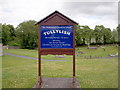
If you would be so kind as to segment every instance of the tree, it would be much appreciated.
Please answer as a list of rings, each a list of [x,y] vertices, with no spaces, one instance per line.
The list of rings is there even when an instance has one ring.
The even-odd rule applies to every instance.
[[[118,42],[118,31],[116,29],[112,29],[114,30],[110,33],[112,33],[112,37],[111,42],[114,44]]]
[[[0,23],[0,43],[2,43],[2,23]]]
[[[16,35],[17,39],[20,39],[20,43],[19,41],[21,48],[23,48],[32,49],[36,47],[37,47],[37,42],[38,38],[37,31],[37,26],[35,26],[36,21],[32,20],[28,20],[30,21],[26,21],[19,24],[16,29],[16,33],[17,37]]]
[[[93,30],[88,27],[90,26],[84,25],[86,26],[82,26],[78,25],[76,31],[76,41],[77,45],[83,44],[81,45],[90,44],[91,43],[92,35]]]
[[[112,38],[112,34],[110,28],[105,28],[102,30],[103,38],[103,42],[104,44],[111,43]]]
[[[116,27],[118,34],[118,35],[120,35],[120,24],[118,24],[117,29]],[[120,45],[120,36],[119,36],[118,37],[118,42]]]
[[[10,28],[9,29],[11,40],[14,40],[14,38],[16,35],[15,34],[15,30],[13,26],[14,25],[6,25]]]
[[[102,25],[96,25],[94,31],[94,35],[96,43],[99,44],[103,43],[103,35],[102,31],[106,28]]]
[[[10,33],[11,35],[10,30],[14,28],[9,25],[3,24],[2,27],[2,41],[3,45],[8,45],[8,41],[9,43],[11,40],[11,38]]]
[[[13,41],[15,37],[15,30],[13,26],[13,25],[8,24],[7,26],[7,24],[3,24],[2,27],[2,41],[3,45],[9,45],[12,41],[13,43]]]
[[[82,44],[82,38],[80,34],[80,25],[77,25],[76,27],[76,31],[75,36],[76,44],[77,46],[81,44]]]
[[[91,43],[92,33],[92,29],[88,28],[90,27],[86,25],[84,26],[80,26],[80,33],[84,46],[86,44],[90,44]]]

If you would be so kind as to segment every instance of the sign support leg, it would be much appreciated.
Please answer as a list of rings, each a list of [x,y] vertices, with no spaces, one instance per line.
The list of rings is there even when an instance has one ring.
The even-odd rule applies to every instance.
[[[42,84],[42,80],[41,71],[41,54],[39,52],[39,59],[38,70],[38,74],[39,77],[38,80],[39,78],[38,82],[40,86]]]
[[[75,54],[73,54],[73,83],[75,83]]]
[[[73,77],[75,77],[75,55],[73,55]]]

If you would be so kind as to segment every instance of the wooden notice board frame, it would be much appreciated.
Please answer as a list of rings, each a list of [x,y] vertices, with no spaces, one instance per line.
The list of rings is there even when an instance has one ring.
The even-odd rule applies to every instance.
[[[42,84],[42,80],[41,69],[41,55],[46,55],[50,54],[55,55],[62,55],[64,54],[69,55],[73,55],[73,78],[75,78],[75,33],[76,25],[79,23],[77,23],[64,15],[57,11],[54,12],[48,16],[36,23],[38,26],[38,73],[40,86]],[[73,44],[73,48],[41,48],[41,37],[42,39],[41,35],[41,31],[40,33],[41,29],[40,26],[41,26],[44,25],[50,25],[48,26],[52,25],[51,26],[55,25],[53,26],[58,25],[70,25],[74,27],[72,27],[73,31],[73,38],[72,42]]]

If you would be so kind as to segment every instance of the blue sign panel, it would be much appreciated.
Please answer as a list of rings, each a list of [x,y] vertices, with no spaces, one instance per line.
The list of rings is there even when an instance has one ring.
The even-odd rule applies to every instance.
[[[73,26],[71,25],[51,25],[53,26],[47,25],[42,25],[41,27],[40,25],[41,32],[40,30],[41,34],[41,45],[40,43],[41,47],[42,48],[73,48]]]

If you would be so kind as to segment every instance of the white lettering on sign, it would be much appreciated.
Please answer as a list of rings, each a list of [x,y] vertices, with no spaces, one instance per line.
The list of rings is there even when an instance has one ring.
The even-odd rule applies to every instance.
[[[67,34],[65,35],[70,35],[70,32],[62,30],[50,30],[52,31],[47,31],[43,33],[45,36],[51,34],[58,33]]]

